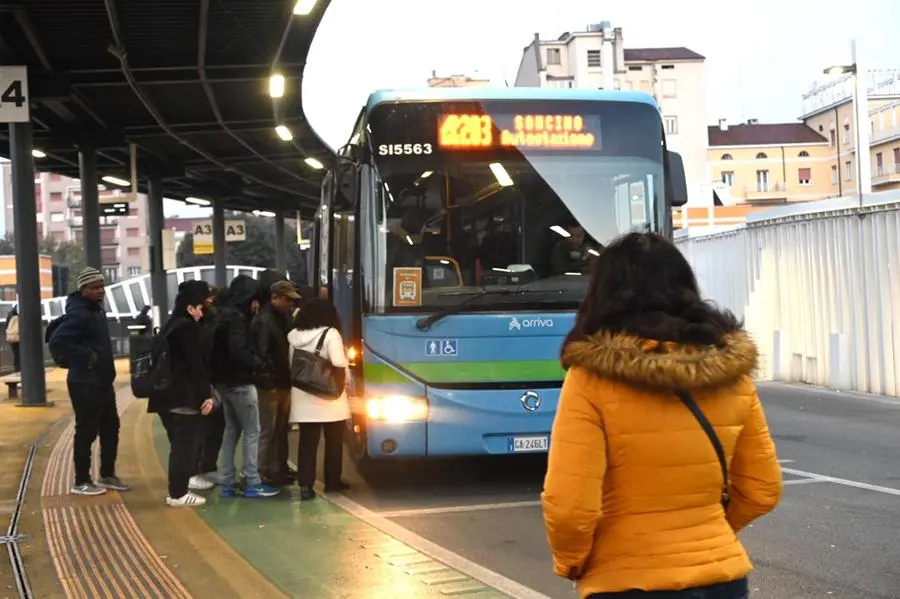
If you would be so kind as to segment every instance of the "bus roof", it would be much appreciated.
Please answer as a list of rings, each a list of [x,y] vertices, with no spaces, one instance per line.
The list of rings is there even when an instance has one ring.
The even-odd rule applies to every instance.
[[[369,95],[366,110],[370,110],[376,105],[387,102],[453,100],[463,101],[516,100],[565,100],[630,102],[647,104],[657,106],[654,98],[646,92],[632,91],[557,88],[515,87],[505,88],[479,87],[458,87],[454,88],[429,88],[406,90],[378,90]]]

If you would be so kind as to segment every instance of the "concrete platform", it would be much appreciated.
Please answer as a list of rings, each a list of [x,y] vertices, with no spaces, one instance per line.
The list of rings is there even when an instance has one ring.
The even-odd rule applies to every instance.
[[[64,392],[57,391],[56,420],[62,423],[42,442],[35,459],[35,472],[28,490],[19,531],[32,536],[21,544],[25,567],[34,595],[43,598],[106,598],[139,597],[223,599],[229,597],[405,598],[462,596],[475,599],[491,599],[508,596],[421,553],[364,522],[322,497],[312,502],[300,502],[296,488],[285,489],[277,499],[219,499],[216,489],[208,493],[209,503],[200,509],[175,509],[165,506],[167,441],[157,418],[146,413],[146,402],[134,399],[125,387],[119,391],[118,401],[122,422],[117,473],[135,487],[127,493],[112,492],[93,498],[72,496],[68,493],[72,480],[72,439],[74,430]],[[1,578],[0,597],[16,597],[14,586]],[[24,415],[37,420],[41,411],[18,409]],[[43,421],[32,429],[36,438],[48,425]],[[9,563],[1,563],[0,574],[9,574]]]

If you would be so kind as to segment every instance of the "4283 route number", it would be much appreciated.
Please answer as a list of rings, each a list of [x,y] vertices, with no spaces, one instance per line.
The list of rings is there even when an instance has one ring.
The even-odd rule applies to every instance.
[[[404,144],[382,144],[378,146],[378,155],[383,156],[412,155],[428,155],[433,153],[433,147],[431,143],[408,143]]]

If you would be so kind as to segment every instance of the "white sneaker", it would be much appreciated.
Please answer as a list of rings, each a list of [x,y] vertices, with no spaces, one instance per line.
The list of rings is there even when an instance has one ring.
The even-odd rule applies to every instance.
[[[166,500],[167,505],[171,507],[198,507],[203,505],[206,503],[206,499],[198,495],[189,492],[180,498],[175,498],[167,497]]]
[[[208,480],[201,475],[194,475],[189,480],[189,486],[188,484],[190,490],[207,490],[211,489],[215,486],[214,483]]]

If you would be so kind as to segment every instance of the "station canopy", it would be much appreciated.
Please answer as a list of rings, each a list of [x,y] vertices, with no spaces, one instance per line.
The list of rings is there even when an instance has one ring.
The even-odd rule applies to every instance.
[[[141,180],[150,168],[162,176],[165,197],[215,199],[236,210],[311,211],[317,202],[323,173],[333,159],[333,153],[308,125],[301,102],[302,76],[311,41],[330,0],[0,0],[0,58],[5,64],[28,66],[36,169],[78,178],[78,148],[96,147],[99,177],[130,180],[130,143],[138,148],[138,173]],[[270,77],[276,73],[284,76],[284,95],[274,100],[270,95]],[[5,129],[0,138],[0,154],[9,157],[9,141]],[[276,131],[277,126],[287,127],[293,138],[286,141]]]

